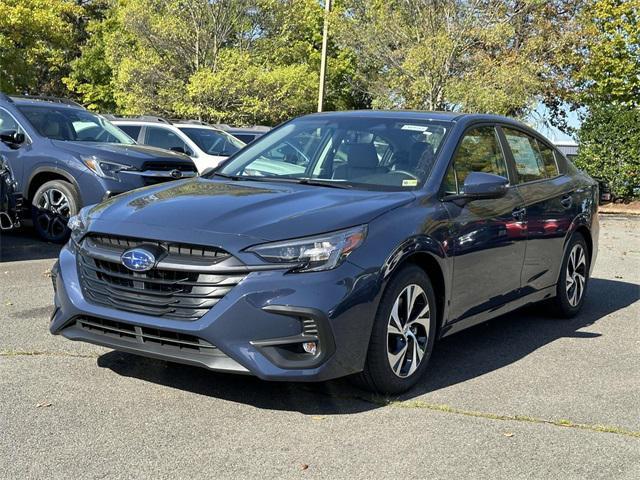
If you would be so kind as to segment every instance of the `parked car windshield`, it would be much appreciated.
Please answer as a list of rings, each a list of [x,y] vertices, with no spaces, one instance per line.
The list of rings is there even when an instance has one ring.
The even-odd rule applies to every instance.
[[[184,133],[204,152],[210,155],[229,156],[235,153],[244,147],[245,143],[239,140],[228,133],[207,128],[187,127],[177,127]]]
[[[134,140],[102,117],[84,110],[67,108],[57,108],[49,106],[22,105],[18,108],[31,124],[41,135],[54,140],[91,142],[128,144],[135,144]]]
[[[427,178],[433,167],[438,150],[451,123],[427,120],[346,116],[340,118],[305,117],[294,120],[275,130],[245,148],[219,170],[218,174],[254,179],[269,179],[287,181],[300,181],[338,186],[380,189],[405,190],[420,186]]]

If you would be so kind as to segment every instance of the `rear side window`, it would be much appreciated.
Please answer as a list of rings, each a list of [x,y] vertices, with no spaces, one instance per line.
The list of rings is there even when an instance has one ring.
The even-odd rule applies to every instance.
[[[463,138],[460,144],[444,181],[444,189],[446,193],[464,193],[464,181],[471,172],[481,172],[494,174],[508,178],[506,162],[494,127],[487,126],[475,128],[468,131]]]
[[[559,174],[553,150],[532,137],[522,132],[506,128],[502,128],[514,158],[516,169],[519,179],[519,183],[524,183],[549,178],[553,178]]]
[[[141,129],[141,126],[133,125],[117,125],[121,130],[125,132],[128,136],[135,140],[137,140]]]
[[[543,167],[547,178],[553,178],[559,175],[559,172],[554,153],[552,149],[540,142],[536,140],[536,142],[540,151],[543,163]]]

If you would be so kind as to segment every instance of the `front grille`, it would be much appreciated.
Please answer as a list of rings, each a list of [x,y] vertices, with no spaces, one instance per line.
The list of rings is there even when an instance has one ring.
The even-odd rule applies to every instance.
[[[184,351],[201,353],[207,355],[223,355],[215,346],[195,336],[161,329],[138,326],[126,323],[93,317],[79,317],[76,321],[76,326],[85,330],[110,337],[133,341],[140,344],[161,346],[167,349],[176,349]]]
[[[178,164],[170,162],[156,161],[150,161],[144,163],[142,167],[143,171],[151,170],[152,171],[167,171],[178,170],[182,172],[197,172],[197,169],[193,163],[178,163]]]
[[[77,256],[80,283],[85,297],[91,303],[120,310],[170,319],[195,320],[201,317],[246,276],[246,271],[216,268],[236,261],[234,257],[222,250],[209,247],[174,244],[110,236],[85,237]],[[120,255],[127,249],[143,245],[161,247],[168,253],[155,268],[145,272],[133,272],[120,263]]]
[[[172,243],[115,236],[109,235],[98,234],[90,236],[90,241],[95,245],[110,248],[121,249],[125,250],[143,245],[153,245],[166,249],[169,254],[190,257],[205,257],[222,259],[230,257],[230,254],[223,250],[215,247],[190,245],[186,244]]]

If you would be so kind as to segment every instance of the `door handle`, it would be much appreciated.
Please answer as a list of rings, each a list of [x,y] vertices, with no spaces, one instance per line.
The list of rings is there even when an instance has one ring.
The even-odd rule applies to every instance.
[[[524,208],[514,209],[512,212],[512,217],[519,221],[523,221],[525,219],[526,213],[526,208],[522,207]]]
[[[570,194],[566,194],[562,196],[560,202],[564,208],[568,209],[569,208],[572,206],[573,200],[572,196]]]

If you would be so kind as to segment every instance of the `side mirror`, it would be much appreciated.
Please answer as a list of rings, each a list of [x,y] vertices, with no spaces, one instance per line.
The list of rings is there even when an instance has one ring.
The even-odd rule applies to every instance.
[[[468,198],[475,199],[490,199],[503,197],[507,192],[509,181],[504,177],[492,174],[480,172],[471,172],[466,178],[464,184],[464,193]]]
[[[16,147],[24,143],[26,139],[24,133],[13,130],[8,130],[0,132],[0,141],[7,144],[12,147]]]
[[[481,172],[471,172],[466,178],[464,182],[464,193],[457,195],[448,195],[443,200],[468,200],[495,199],[503,197],[507,192],[509,182],[507,178],[493,174]]]

